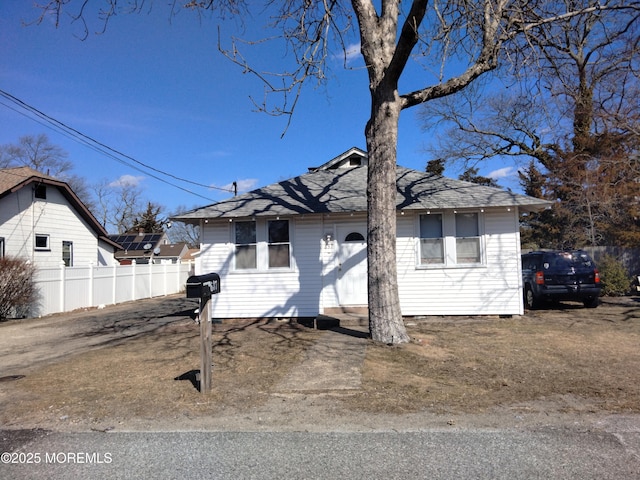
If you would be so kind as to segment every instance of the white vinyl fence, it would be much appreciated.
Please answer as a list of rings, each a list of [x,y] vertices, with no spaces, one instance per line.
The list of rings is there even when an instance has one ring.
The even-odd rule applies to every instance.
[[[143,264],[104,266],[37,268],[35,282],[39,292],[38,304],[29,313],[33,316],[72,311],[81,308],[105,306],[135,300],[178,293],[184,290],[186,280],[193,271],[193,265],[188,263],[176,264]]]

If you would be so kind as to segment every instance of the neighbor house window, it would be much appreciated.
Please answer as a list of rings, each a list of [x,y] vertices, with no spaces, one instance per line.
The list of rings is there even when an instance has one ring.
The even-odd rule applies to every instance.
[[[289,220],[274,220],[267,222],[268,234],[268,264],[269,268],[288,268],[290,265],[290,247],[289,224]]]
[[[4,237],[0,237],[0,258],[3,258],[5,255],[5,241]]]
[[[49,235],[37,234],[35,236],[35,249],[38,250],[48,250],[50,249],[49,242]]]
[[[257,266],[257,248],[256,225],[256,221],[240,221],[234,223],[235,229],[235,268],[240,270],[245,269],[255,269]]]
[[[73,267],[73,242],[69,241],[62,241],[62,259],[66,267]]]
[[[479,218],[478,213],[455,213],[456,239],[456,259],[457,263],[481,263],[481,258],[479,223]]]
[[[34,194],[35,198],[41,199],[45,199],[47,198],[46,193],[46,185],[40,184],[35,186],[34,190]]]
[[[442,214],[428,214],[426,215],[420,215],[420,264],[426,265],[431,264],[444,264],[444,243],[442,221]]]

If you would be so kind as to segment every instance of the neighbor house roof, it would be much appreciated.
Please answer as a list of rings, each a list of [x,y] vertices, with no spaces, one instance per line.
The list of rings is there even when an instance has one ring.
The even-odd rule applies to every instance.
[[[0,199],[23,188],[32,184],[43,184],[58,188],[58,189],[75,210],[96,233],[99,239],[118,249],[119,245],[110,240],[106,231],[84,204],[71,189],[67,183],[45,174],[39,172],[28,167],[14,167],[16,168],[0,169]]]
[[[303,214],[365,212],[367,208],[366,190],[368,166],[315,170],[309,173],[283,181],[207,206],[196,209],[172,218],[187,222],[194,222],[200,219],[231,218]],[[459,208],[516,207],[528,211],[536,211],[549,206],[550,202],[500,189],[422,172],[397,166],[397,210],[452,209]]]

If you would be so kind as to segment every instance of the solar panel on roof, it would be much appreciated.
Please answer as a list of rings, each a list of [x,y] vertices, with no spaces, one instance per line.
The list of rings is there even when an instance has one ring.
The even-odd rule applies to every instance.
[[[155,234],[134,235],[130,234],[112,235],[109,237],[124,248],[122,249],[131,251],[136,250],[149,250],[150,248],[144,248],[147,244],[151,244],[151,248],[156,246],[162,237],[163,233],[153,233]]]

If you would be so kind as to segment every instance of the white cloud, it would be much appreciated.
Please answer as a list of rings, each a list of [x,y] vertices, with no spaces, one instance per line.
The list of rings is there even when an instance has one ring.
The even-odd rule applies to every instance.
[[[510,166],[506,167],[504,167],[493,171],[488,174],[487,177],[497,180],[501,178],[505,178],[513,176],[515,172],[514,168]]]
[[[347,65],[361,57],[361,45],[358,41],[358,43],[347,45],[344,51],[339,53],[334,53],[333,58],[342,62],[343,60]]]
[[[242,179],[237,181],[237,185],[238,193],[244,193],[249,191],[253,189],[258,183],[258,179],[251,178],[247,179]],[[227,190],[232,192],[234,187],[233,186],[233,182],[225,185],[221,186],[212,185],[213,188],[217,188]]]
[[[138,186],[145,177],[143,176],[123,175],[108,185],[110,187],[134,186]]]
[[[348,45],[345,52],[346,58],[347,63],[349,63],[355,59],[360,57],[361,53],[361,45],[359,41],[358,43],[354,44]]]

